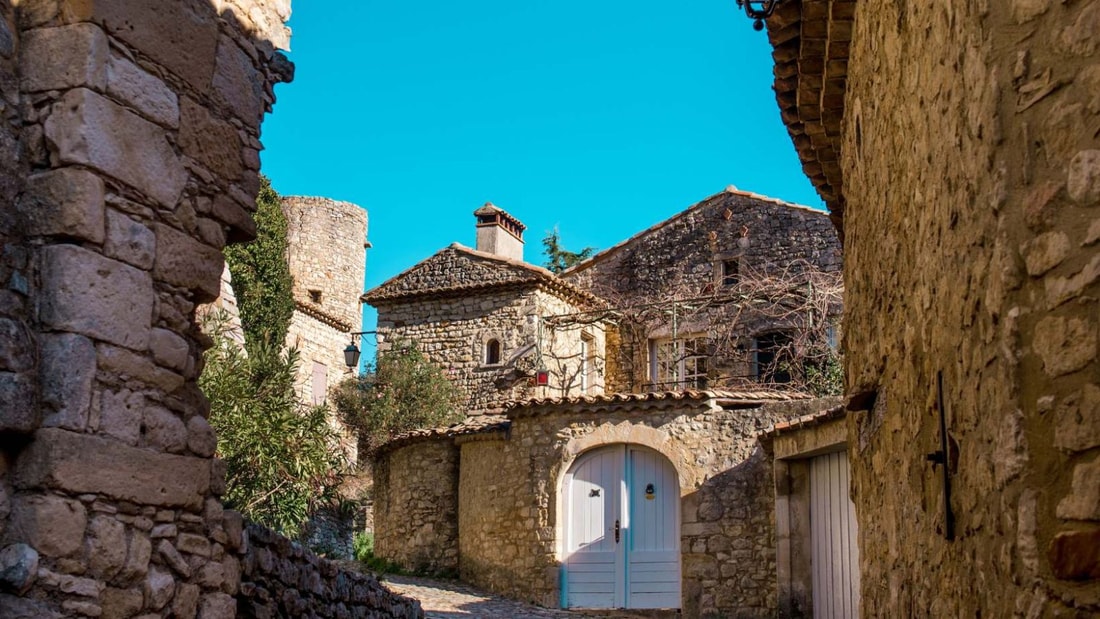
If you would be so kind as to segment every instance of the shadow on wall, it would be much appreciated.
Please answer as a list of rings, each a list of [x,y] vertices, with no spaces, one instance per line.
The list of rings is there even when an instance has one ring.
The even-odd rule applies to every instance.
[[[773,616],[777,609],[773,508],[774,494],[771,462],[758,444],[748,459],[706,480],[698,489],[683,496],[681,504],[681,535],[683,586],[682,593],[682,610],[685,617],[723,616],[731,618]]]

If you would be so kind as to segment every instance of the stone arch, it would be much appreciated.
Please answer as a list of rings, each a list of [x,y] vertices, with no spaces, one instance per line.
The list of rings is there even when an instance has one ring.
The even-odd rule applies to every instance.
[[[666,432],[643,424],[624,421],[618,423],[605,422],[583,436],[574,437],[567,442],[550,476],[554,483],[550,496],[552,503],[550,513],[554,515],[555,553],[559,561],[564,556],[563,533],[564,520],[562,494],[563,485],[566,475],[577,459],[587,452],[607,446],[618,444],[638,445],[649,448],[665,457],[676,470],[681,500],[686,494],[695,490],[704,480],[691,464],[691,452]]]
[[[572,439],[565,446],[562,453],[561,467],[556,473],[558,488],[565,473],[581,454],[590,450],[607,445],[624,443],[644,446],[660,453],[671,462],[677,472],[681,494],[696,487],[702,480],[691,465],[691,455],[687,449],[666,432],[643,424],[624,421],[614,424],[609,422],[602,424],[589,433]]]

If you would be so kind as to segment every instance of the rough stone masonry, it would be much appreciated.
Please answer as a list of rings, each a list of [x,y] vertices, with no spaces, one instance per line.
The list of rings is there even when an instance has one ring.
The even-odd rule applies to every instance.
[[[256,591],[256,584],[241,581],[241,560],[251,561],[239,514],[223,510],[224,466],[215,458],[216,438],[206,419],[210,406],[196,385],[208,340],[195,325],[194,307],[218,296],[223,246],[255,236],[251,213],[258,187],[260,121],[273,102],[273,84],[291,79],[294,67],[275,49],[287,47],[287,0],[26,0],[0,5],[0,231],[0,617],[234,617],[239,593]],[[368,582],[370,605],[352,609],[359,616],[417,615],[415,605],[401,605]],[[286,555],[303,556],[289,544],[272,543]]]

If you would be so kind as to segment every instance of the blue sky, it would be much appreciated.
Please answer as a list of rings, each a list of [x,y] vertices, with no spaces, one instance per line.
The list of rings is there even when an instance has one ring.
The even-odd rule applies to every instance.
[[[263,126],[262,168],[283,195],[320,195],[357,203],[370,213],[366,287],[373,287],[451,243],[475,244],[473,210],[490,200],[527,224],[526,261],[542,264],[541,240],[556,224],[567,249],[606,248],[732,184],[742,189],[820,208],[822,203],[804,176],[780,118],[772,89],[770,47],[731,0],[699,0],[677,3],[642,0],[483,0],[468,2],[302,0],[294,5],[290,59],[297,65],[295,81],[276,87],[277,104]],[[373,313],[367,313],[366,329],[373,328]]]

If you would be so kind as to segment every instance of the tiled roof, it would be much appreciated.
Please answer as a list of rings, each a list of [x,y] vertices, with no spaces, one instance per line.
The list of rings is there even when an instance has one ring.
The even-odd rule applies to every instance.
[[[541,286],[569,300],[588,306],[600,306],[605,303],[594,295],[557,277],[547,269],[494,254],[478,251],[455,243],[367,292],[361,297],[362,301],[372,304],[427,295],[438,296],[455,296],[492,288],[524,286]]]
[[[821,210],[738,189],[733,186],[729,186],[724,190],[699,201],[680,212],[647,228],[616,244],[565,270],[562,275],[567,278],[596,264],[617,251],[634,243],[639,239],[643,238],[674,223],[696,211],[706,207],[716,200],[730,195],[755,201],[806,211],[821,216],[825,215]]]
[[[781,402],[812,399],[810,395],[797,392],[752,391],[700,390],[689,389],[677,391],[665,391],[641,393],[625,393],[539,398],[507,402],[505,415],[512,416],[523,413],[531,413],[538,409],[575,407],[593,411],[601,411],[610,408],[621,408],[632,405],[665,407],[674,406],[686,401],[713,401],[720,406],[757,405],[772,402]]]
[[[843,419],[847,413],[845,406],[841,405],[832,408],[777,423],[760,433],[758,438],[762,440],[769,440],[781,434],[789,433],[800,429],[814,426],[837,419]]]
[[[849,50],[856,0],[802,0],[780,3],[775,12],[766,22],[769,40],[773,47],[774,71],[774,88],[782,119],[787,128],[803,166],[804,171],[827,204],[834,222],[841,232],[844,206],[842,177],[839,159]]]
[[[396,436],[380,447],[376,453],[380,454],[416,442],[438,438],[450,438],[482,433],[488,433],[507,430],[510,426],[510,422],[506,417],[499,415],[482,415],[467,418],[463,421],[449,426],[414,430]]]

